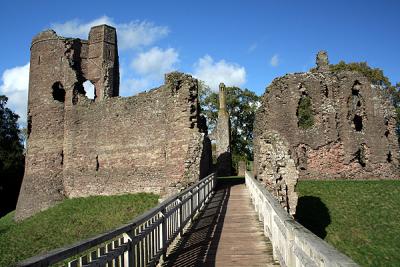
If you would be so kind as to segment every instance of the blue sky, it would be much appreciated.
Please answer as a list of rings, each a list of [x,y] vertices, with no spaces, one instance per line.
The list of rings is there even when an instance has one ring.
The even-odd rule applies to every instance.
[[[327,50],[331,64],[342,59],[346,61],[367,61],[371,66],[381,68],[393,83],[399,82],[400,42],[400,1],[395,0],[367,1],[235,1],[113,1],[65,1],[23,1],[15,0],[2,3],[0,14],[1,29],[0,70],[0,92],[10,97],[9,106],[21,115],[21,123],[25,120],[29,62],[29,49],[32,36],[45,29],[54,27],[60,35],[85,38],[90,25],[107,22],[116,26],[120,43],[121,79],[121,94],[127,96],[162,84],[164,71],[178,70],[192,74],[207,82],[213,89],[221,80],[230,85],[249,88],[260,95],[273,79],[286,73],[306,71],[314,65],[316,52],[320,50]]]

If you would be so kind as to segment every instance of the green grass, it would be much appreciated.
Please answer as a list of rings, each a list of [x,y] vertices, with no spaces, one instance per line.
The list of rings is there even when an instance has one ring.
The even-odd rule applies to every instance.
[[[400,266],[400,181],[299,181],[297,188],[300,197],[296,216],[298,221],[341,251],[349,256],[362,266]]]
[[[21,260],[47,251],[73,243],[79,240],[91,237],[117,227],[129,221],[158,203],[158,196],[153,194],[141,193],[137,194],[130,194],[118,196],[97,196],[85,198],[68,199],[54,207],[39,213],[19,223],[13,221],[14,211],[8,214],[0,219],[0,266],[7,266],[12,265]]]

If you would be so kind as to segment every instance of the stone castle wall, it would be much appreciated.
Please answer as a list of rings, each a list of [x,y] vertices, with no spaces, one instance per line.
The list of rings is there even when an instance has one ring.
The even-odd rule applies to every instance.
[[[282,180],[288,179],[285,184],[290,185],[295,184],[296,176],[289,177],[282,174],[281,168],[294,162],[299,179],[395,179],[400,177],[399,164],[399,148],[395,128],[396,123],[395,110],[388,99],[384,97],[381,89],[372,85],[370,81],[360,73],[345,71],[337,73],[330,72],[326,53],[320,53],[317,59],[318,69],[312,72],[289,74],[275,79],[262,97],[261,106],[257,112],[254,130],[255,138],[254,143],[256,176],[271,188],[276,184],[282,184]],[[313,124],[309,127],[302,127],[299,122],[299,108],[302,98],[309,98]],[[277,134],[286,147],[279,150],[288,152],[288,160],[273,161],[277,158],[271,156],[277,152],[266,147],[280,147],[272,144],[276,141],[270,138],[271,134]]]
[[[211,149],[206,133],[205,125],[201,118],[197,95],[198,86],[197,81],[189,75],[175,72],[166,75],[165,84],[148,92],[125,98],[118,97],[119,85],[117,43],[115,29],[104,25],[92,28],[88,41],[59,37],[52,31],[46,31],[35,37],[32,43],[28,108],[28,136],[25,174],[16,211],[16,219],[20,220],[49,207],[65,198],[79,197],[93,195],[108,195],[139,192],[152,192],[165,196],[176,192],[208,173],[211,159]],[[95,100],[88,99],[85,95],[83,84],[87,79],[95,85]]]

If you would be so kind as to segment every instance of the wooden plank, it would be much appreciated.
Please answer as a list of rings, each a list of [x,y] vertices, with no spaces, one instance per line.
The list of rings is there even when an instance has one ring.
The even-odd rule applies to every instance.
[[[220,186],[213,195],[210,194],[211,199],[200,212],[199,215],[184,234],[168,256],[163,266],[280,266],[273,258],[271,242],[263,235],[263,226],[258,220],[257,214],[253,209],[250,197],[244,184],[234,185],[229,184]],[[205,199],[208,194],[207,190],[202,190],[199,195],[199,199]]]

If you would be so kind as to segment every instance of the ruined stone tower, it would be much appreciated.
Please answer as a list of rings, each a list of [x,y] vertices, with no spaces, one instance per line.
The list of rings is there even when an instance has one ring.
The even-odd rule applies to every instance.
[[[201,118],[197,95],[198,85],[197,80],[188,75],[176,72],[165,75],[165,85],[148,92],[126,98],[119,97],[119,71],[116,29],[105,24],[91,28],[88,40],[59,37],[53,30],[44,31],[33,38],[31,49],[28,109],[28,135],[25,174],[18,201],[15,218],[19,220],[45,209],[66,198],[96,195],[108,195],[139,192],[153,192],[164,196],[176,192],[190,183],[200,178],[200,168],[203,176],[209,174],[209,152],[206,146],[208,137]],[[84,81],[91,81],[95,88],[95,100],[86,97],[83,85]]]
[[[399,148],[395,128],[396,122],[395,109],[379,87],[372,85],[368,78],[357,72],[344,71],[338,72],[330,72],[327,52],[320,52],[317,56],[317,69],[312,72],[289,74],[275,79],[262,97],[261,106],[257,112],[255,121],[254,134],[255,165],[257,178],[265,184],[292,213],[295,209],[292,192],[295,200],[298,196],[293,193],[297,178],[302,179],[396,179],[400,178],[399,165]]]
[[[226,88],[224,83],[220,83],[219,88],[219,105],[218,118],[215,133],[216,145],[217,167],[217,172],[218,176],[231,176],[232,160],[230,146],[230,122],[229,115],[227,110],[226,97]]]

